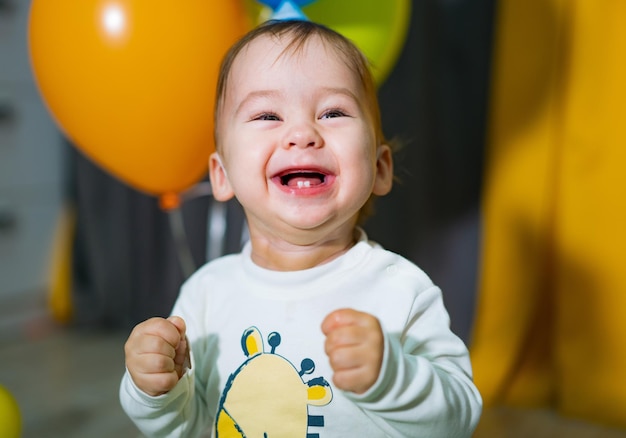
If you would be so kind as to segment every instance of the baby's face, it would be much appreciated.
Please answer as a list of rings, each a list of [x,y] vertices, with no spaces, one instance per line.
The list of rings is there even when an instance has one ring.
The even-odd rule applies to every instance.
[[[359,210],[372,194],[385,194],[390,188],[389,176],[380,176],[381,159],[377,159],[378,152],[385,151],[382,165],[391,165],[386,146],[377,146],[374,126],[362,84],[332,48],[326,46],[316,37],[309,40],[301,51],[283,51],[288,41],[262,36],[242,50],[233,64],[217,124],[221,155],[226,174],[224,195],[231,189],[246,211],[251,235],[256,232],[282,236],[300,232],[319,231],[324,233],[351,232]],[[220,166],[212,166],[212,172],[221,172]],[[216,193],[220,193],[220,187],[214,187]]]

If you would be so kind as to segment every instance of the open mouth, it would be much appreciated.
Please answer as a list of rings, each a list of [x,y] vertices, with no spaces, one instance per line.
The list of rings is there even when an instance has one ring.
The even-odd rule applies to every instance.
[[[311,188],[320,186],[324,184],[326,180],[326,176],[324,173],[312,171],[296,171],[282,174],[278,176],[281,184],[282,185],[289,188],[296,189]]]

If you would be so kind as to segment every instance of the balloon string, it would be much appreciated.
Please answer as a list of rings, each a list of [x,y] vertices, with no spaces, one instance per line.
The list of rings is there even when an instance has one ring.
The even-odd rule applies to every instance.
[[[166,210],[169,216],[170,224],[182,271],[186,278],[190,276],[197,268],[192,255],[187,234],[184,227],[183,213],[181,207],[184,202],[197,198],[205,196],[212,196],[211,184],[208,181],[199,183],[184,192],[180,194],[180,202],[178,207],[172,208]],[[227,219],[228,214],[226,204],[222,202],[212,202],[207,222],[206,260],[207,262],[224,255],[224,249],[227,226],[228,226]],[[249,239],[248,230],[244,221],[241,233],[241,247]]]
[[[207,181],[198,183],[181,194],[182,201],[187,201],[193,199],[204,196],[212,196],[212,190],[210,182]]]
[[[197,198],[204,196],[212,196],[211,185],[209,181],[198,183],[189,189],[179,195],[174,195],[177,201],[173,204],[163,195],[161,201],[162,208],[168,202],[174,207],[164,208],[168,214],[171,231],[178,257],[181,269],[185,278],[187,278],[198,268],[194,261],[184,223],[182,208],[182,203]]]
[[[182,204],[187,201],[204,196],[212,196],[211,185],[209,181],[198,183],[181,194],[163,194],[160,201],[162,207],[168,214],[171,231],[178,257],[181,269],[185,278],[187,278],[198,268],[194,261],[184,223],[182,208]]]
[[[168,210],[169,222],[181,269],[185,278],[188,278],[197,269],[192,255],[184,225],[183,217],[181,208],[176,208]]]

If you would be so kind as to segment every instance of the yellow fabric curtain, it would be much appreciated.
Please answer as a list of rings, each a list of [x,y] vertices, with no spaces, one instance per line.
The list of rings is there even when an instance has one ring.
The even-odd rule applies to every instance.
[[[477,317],[471,342],[475,379],[487,405],[506,404],[527,406],[552,405],[569,415],[626,427],[626,0],[500,0],[497,11],[488,144],[483,203],[483,241]]]

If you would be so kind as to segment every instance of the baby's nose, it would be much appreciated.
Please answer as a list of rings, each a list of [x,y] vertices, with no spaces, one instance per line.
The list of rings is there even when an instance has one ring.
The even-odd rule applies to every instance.
[[[302,148],[315,147],[320,147],[322,144],[322,138],[317,129],[311,123],[300,123],[295,125],[288,131],[286,143],[288,147],[298,147]]]

